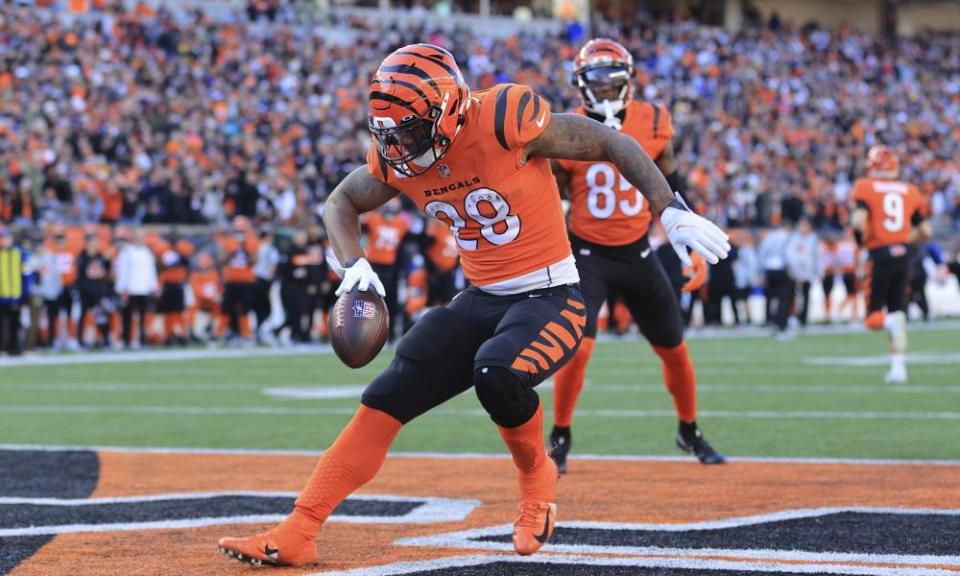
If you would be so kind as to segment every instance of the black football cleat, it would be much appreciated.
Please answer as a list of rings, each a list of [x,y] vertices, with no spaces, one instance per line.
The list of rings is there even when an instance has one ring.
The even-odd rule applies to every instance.
[[[572,442],[572,436],[570,428],[561,428],[555,426],[552,430],[550,436],[550,456],[556,464],[559,474],[564,474],[566,471],[566,463]]]
[[[721,454],[715,451],[708,441],[704,438],[702,433],[695,423],[691,424],[681,423],[676,438],[676,443],[679,449],[686,453],[695,455],[703,465],[722,464],[726,463],[726,458]]]

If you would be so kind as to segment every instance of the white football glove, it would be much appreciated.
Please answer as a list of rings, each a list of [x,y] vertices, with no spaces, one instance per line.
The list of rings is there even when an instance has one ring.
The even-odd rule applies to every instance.
[[[351,266],[345,269],[343,275],[343,279],[335,294],[339,296],[343,293],[351,290],[356,285],[361,292],[368,290],[372,286],[381,297],[385,297],[385,290],[381,281],[368,262],[365,258],[360,258]]]
[[[691,266],[691,261],[687,251],[687,247],[699,253],[709,264],[716,264],[722,259],[726,258],[731,248],[728,236],[718,227],[708,220],[686,209],[683,200],[677,195],[678,201],[684,208],[669,206],[660,214],[660,220],[670,242],[684,266]]]

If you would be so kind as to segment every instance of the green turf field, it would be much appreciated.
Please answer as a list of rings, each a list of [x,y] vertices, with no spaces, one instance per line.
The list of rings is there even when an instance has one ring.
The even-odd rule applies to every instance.
[[[46,366],[0,366],[0,443],[227,448],[322,449],[332,441],[357,404],[356,390],[373,378],[393,354],[388,349],[375,363],[361,370],[348,370],[331,354]],[[729,455],[936,459],[960,459],[960,331],[928,330],[911,333],[910,384],[895,387],[883,383],[885,335],[860,333],[801,336],[787,343],[765,338],[696,339],[689,343],[698,369],[700,424],[716,447]],[[658,361],[642,341],[600,342],[593,358],[575,426],[575,453],[676,455],[672,440],[675,424],[670,397],[663,388]],[[405,428],[394,447],[398,451],[503,452],[496,429],[484,414],[471,390]],[[340,398],[298,399],[267,395],[265,389],[292,388],[304,391],[347,389]],[[552,403],[552,390],[540,392],[548,408]]]

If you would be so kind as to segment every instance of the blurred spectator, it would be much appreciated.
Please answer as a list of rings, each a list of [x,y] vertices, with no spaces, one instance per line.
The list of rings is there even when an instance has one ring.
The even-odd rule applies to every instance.
[[[45,311],[47,326],[46,338],[40,338],[39,346],[49,348],[53,347],[59,308],[58,302],[62,289],[61,273],[58,271],[56,257],[50,250],[47,243],[40,242],[31,256],[29,266],[34,272],[33,294],[39,301],[41,309]]]
[[[788,271],[788,246],[791,236],[791,232],[784,223],[768,231],[760,244],[758,256],[764,276],[764,288],[766,299],[766,314],[767,322],[772,323],[778,335],[783,337],[786,333],[787,325],[794,294],[794,281],[790,277]]]
[[[253,308],[256,318],[256,337],[258,344],[263,336],[261,330],[271,314],[270,291],[276,276],[277,266],[280,260],[280,255],[274,244],[274,236],[270,228],[261,228],[258,234],[258,246],[254,270],[255,278],[253,300]]]
[[[748,231],[742,230],[736,230],[731,233],[732,244],[737,247],[737,259],[733,263],[733,269],[735,288],[734,308],[737,312],[734,318],[739,322],[742,318],[749,326],[752,322],[750,315],[749,299],[755,288],[761,285],[759,277],[760,270],[757,252],[753,242],[752,234]]]
[[[13,236],[7,228],[0,228],[0,352],[5,352],[11,355],[17,355],[21,354],[20,332],[21,325],[20,314],[21,306],[29,292],[29,284],[25,277],[26,271],[27,256],[21,248],[15,245]]]
[[[803,216],[799,221],[796,229],[789,239],[786,248],[788,273],[798,289],[798,295],[801,301],[797,308],[797,317],[801,325],[806,326],[810,309],[810,291],[812,286],[820,281],[820,239],[813,231],[810,220]]]
[[[364,103],[370,75],[384,55],[401,44],[427,40],[445,45],[463,63],[469,84],[479,90],[503,80],[531,84],[558,110],[575,108],[579,95],[569,81],[570,63],[582,39],[578,34],[522,35],[500,40],[463,28],[449,32],[414,23],[399,25],[376,19],[325,17],[325,24],[354,38],[344,45],[331,44],[313,24],[263,24],[263,19],[284,18],[287,2],[250,0],[249,15],[261,23],[216,22],[200,13],[179,20],[164,8],[125,10],[119,3],[88,18],[60,21],[45,11],[9,3],[0,7],[6,43],[16,51],[0,78],[11,106],[0,114],[5,143],[0,158],[0,221],[179,223],[204,221],[219,224],[238,214],[255,221],[294,220],[315,213],[335,184],[364,160],[369,141]],[[960,37],[928,34],[914,38],[876,38],[845,28],[832,31],[776,24],[771,28],[748,28],[737,35],[691,22],[595,21],[593,34],[619,38],[636,56],[638,88],[646,100],[670,106],[676,130],[677,163],[690,182],[690,199],[723,225],[767,225],[781,199],[792,196],[817,229],[838,229],[853,175],[861,173],[865,149],[880,141],[897,149],[905,159],[903,177],[923,189],[940,226],[958,226],[960,209]]]
[[[132,344],[132,317],[135,312],[138,318],[138,342],[134,348],[142,348],[147,343],[146,328],[146,318],[150,297],[159,295],[156,258],[145,242],[145,232],[141,229],[133,229],[131,240],[121,247],[117,260],[115,272],[115,291],[119,296],[122,309],[122,334],[124,346],[130,348]]]
[[[84,347],[85,322],[90,314],[100,336],[97,344],[104,347],[110,346],[109,327],[109,318],[114,309],[110,276],[111,262],[101,248],[101,236],[95,232],[87,235],[85,249],[77,259],[78,276],[77,285],[81,306],[81,310],[77,320],[77,337],[80,345]]]

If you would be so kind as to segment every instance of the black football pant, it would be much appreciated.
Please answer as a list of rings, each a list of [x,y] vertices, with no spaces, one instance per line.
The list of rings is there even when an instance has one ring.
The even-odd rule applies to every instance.
[[[149,297],[145,295],[129,295],[122,311],[122,334],[124,345],[128,347],[131,345],[131,339],[132,317],[135,311],[138,315],[139,341],[141,347],[147,342],[146,325],[145,318]]]
[[[280,294],[285,316],[284,323],[273,331],[278,333],[288,326],[291,330],[291,341],[303,343],[310,341],[308,324],[305,317],[310,309],[308,292],[306,283],[293,281],[281,282]]]
[[[261,278],[257,278],[254,283],[253,294],[253,308],[256,318],[256,325],[258,331],[271,315],[270,290],[272,282],[269,280]]]
[[[870,251],[867,266],[867,274],[868,282],[866,296],[868,314],[886,309],[888,313],[904,310],[910,278],[910,267],[909,258],[904,247],[900,246],[902,252],[894,247],[884,247]]]
[[[0,303],[0,350],[4,351],[12,355],[20,354],[20,305],[17,303]]]
[[[433,308],[399,341],[393,361],[365,390],[362,401],[365,406],[385,412],[404,424],[472,387],[481,403],[497,424],[508,428],[521,425],[531,418],[539,406],[539,399],[533,388],[545,380],[572,357],[582,338],[586,320],[585,306],[579,290],[574,284],[506,296],[495,296],[472,287],[459,294],[448,306]]]
[[[765,275],[765,293],[767,301],[767,315],[768,322],[772,322],[781,333],[786,329],[795,290],[795,286],[793,281],[785,270],[766,270]]]
[[[571,243],[581,278],[581,288],[587,308],[586,337],[595,338],[597,333],[597,318],[599,311],[611,288],[620,294],[645,338],[654,346],[669,348],[679,345],[683,339],[683,322],[677,297],[658,257],[651,249],[646,237],[626,246],[612,247],[597,245],[571,235]]]
[[[247,316],[252,307],[253,301],[253,283],[245,282],[227,282],[224,286],[223,300],[221,306],[221,313],[228,316],[230,329],[235,337],[240,337],[244,332],[241,328],[241,322],[247,322]]]

